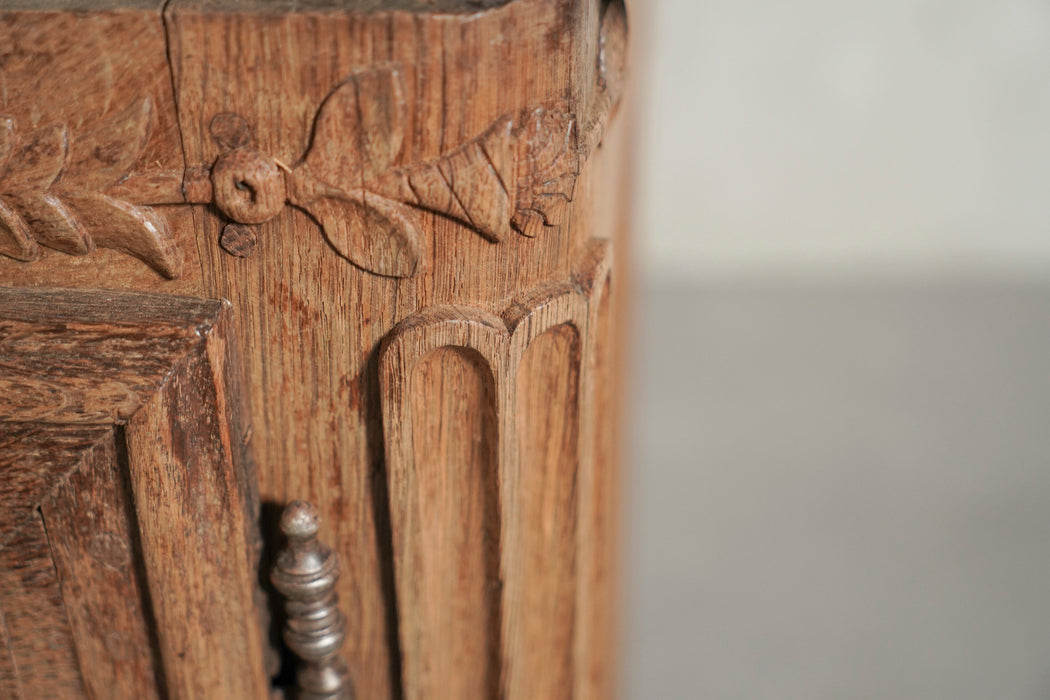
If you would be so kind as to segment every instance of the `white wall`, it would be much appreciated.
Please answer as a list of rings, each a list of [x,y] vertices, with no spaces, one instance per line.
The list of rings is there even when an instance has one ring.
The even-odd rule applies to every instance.
[[[643,13],[638,98],[644,103],[640,152],[638,248],[648,273],[661,276],[849,275],[1042,274],[1050,270],[1050,3],[1042,0],[651,0],[634,4],[635,14]]]

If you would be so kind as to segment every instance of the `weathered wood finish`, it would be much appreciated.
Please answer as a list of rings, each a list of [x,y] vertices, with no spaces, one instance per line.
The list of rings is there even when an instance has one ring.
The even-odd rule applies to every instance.
[[[117,443],[111,430],[109,435],[85,455],[85,463],[49,494],[41,509],[70,624],[85,683],[90,697],[159,698],[158,671],[152,649],[151,610],[144,609],[148,591],[135,566],[135,553],[138,548],[134,511],[127,501],[128,479],[117,457]]]
[[[130,474],[135,498],[177,499],[181,469],[201,478],[201,498],[223,500],[233,491],[230,456],[242,446],[264,503],[306,499],[326,516],[318,536],[337,551],[343,570],[336,589],[347,619],[344,651],[359,698],[606,698],[614,696],[617,370],[616,319],[623,289],[624,185],[622,120],[612,120],[622,85],[626,30],[621,0],[310,0],[110,0],[90,9],[79,0],[18,0],[0,11],[0,46],[19,45],[22,58],[2,64],[0,108],[14,135],[0,147],[0,286],[97,288],[229,301],[219,332],[203,327],[211,341],[186,352],[184,369],[170,375],[151,361],[151,349],[193,342],[176,327],[156,326],[139,345],[126,335],[113,340],[127,360],[95,374],[61,346],[26,378],[0,370],[0,390],[36,424],[119,423],[132,467],[156,440],[187,451],[162,450],[156,474]],[[181,426],[178,418],[197,401],[224,413],[229,395],[200,389],[231,371],[242,378],[247,418],[243,435],[222,423]],[[65,124],[62,177],[29,176],[15,146],[51,124]],[[145,562],[187,555],[164,522],[185,514],[170,506],[139,517]],[[196,541],[212,565],[238,547],[216,523]],[[27,347],[47,329],[46,321],[30,318],[0,332]],[[84,134],[105,132],[92,143],[112,145],[112,166],[82,156]],[[66,205],[67,218],[35,216],[26,194]],[[205,675],[197,684],[176,674],[165,681],[189,695],[222,680]],[[215,621],[156,595],[166,606],[197,626],[214,629]],[[202,656],[208,646],[187,626],[179,642]],[[91,316],[87,306],[70,310],[69,333]],[[63,399],[27,404],[30,385]],[[236,367],[224,366],[223,340],[240,348]],[[118,238],[104,223],[130,220]],[[77,366],[81,384],[65,378],[63,366]],[[135,319],[134,303],[112,311]],[[160,643],[165,674],[171,652]]]
[[[3,477],[0,546],[0,605],[7,649],[0,656],[0,686],[10,698],[99,697],[137,699],[152,698],[263,697],[269,684],[263,664],[263,633],[255,605],[257,500],[237,427],[238,398],[226,378],[231,358],[223,336],[228,310],[224,303],[166,296],[101,292],[0,289],[0,386],[8,399],[0,408],[0,473]]]
[[[578,538],[579,529],[594,533],[598,495],[579,488],[595,482],[593,397],[601,297],[609,272],[608,244],[596,243],[582,256],[586,267],[564,281],[544,284],[518,297],[498,317],[470,307],[445,306],[405,319],[387,338],[380,352],[380,375],[399,604],[414,614],[402,618],[402,649],[406,685],[416,697],[456,697],[464,663],[486,671],[470,680],[497,677],[506,698],[588,697],[595,689],[590,644],[602,620],[592,596],[600,593],[601,581],[581,586],[582,575],[595,578],[604,554],[596,541]],[[463,611],[453,603],[472,589],[481,596]],[[494,542],[499,542],[498,569],[488,564]],[[424,392],[436,393],[424,402],[417,397]],[[500,619],[498,638],[490,625]],[[448,579],[450,570],[458,573],[454,585]],[[463,533],[470,524],[482,529]]]

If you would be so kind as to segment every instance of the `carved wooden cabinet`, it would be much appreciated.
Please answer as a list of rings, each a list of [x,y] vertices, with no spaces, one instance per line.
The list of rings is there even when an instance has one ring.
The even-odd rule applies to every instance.
[[[625,120],[616,117],[624,80],[627,13],[619,0],[15,0],[0,5],[0,698],[258,698],[295,693],[287,638],[320,685],[298,697],[580,699],[615,696],[618,372],[625,199]]]

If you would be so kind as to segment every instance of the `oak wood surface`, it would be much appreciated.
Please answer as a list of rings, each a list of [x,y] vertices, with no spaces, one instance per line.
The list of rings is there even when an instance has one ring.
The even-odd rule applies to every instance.
[[[34,511],[30,520],[11,536],[0,550],[0,608],[4,616],[3,622],[9,662],[0,668],[5,673],[0,683],[9,697],[30,700],[57,697],[81,698],[86,696],[68,617],[42,517]]]
[[[62,583],[63,601],[69,618],[80,667],[89,671],[82,674],[89,697],[158,699],[163,691],[159,681],[150,622],[153,612],[145,608],[146,599],[145,582],[135,564],[135,552],[139,547],[133,510],[129,508],[127,478],[118,459],[115,435],[111,432],[84,456],[85,463],[49,494],[40,505],[57,574]]]
[[[0,656],[0,685],[11,698],[100,697],[127,699],[151,698],[264,697],[269,686],[263,651],[264,636],[255,600],[258,565],[255,478],[244,452],[236,384],[229,371],[234,355],[224,337],[228,308],[223,302],[142,294],[0,288],[0,382],[6,399],[0,407],[1,476],[0,611],[5,647]]]
[[[203,351],[186,328],[154,326],[136,338],[134,300],[113,312],[130,320],[105,341],[77,328],[91,307],[66,299],[67,325],[84,346],[118,348],[103,370],[54,344],[40,354],[42,365],[0,372],[0,389],[14,397],[0,419],[56,423],[123,424],[132,466],[152,447],[161,460],[155,473],[131,472],[132,491],[163,502],[182,496],[174,475],[187,468],[209,499],[227,499],[229,457],[239,450],[264,502],[311,501],[324,517],[321,538],[337,549],[343,568],[337,591],[347,619],[345,652],[359,697],[607,698],[613,696],[615,505],[616,330],[622,274],[624,130],[613,117],[622,85],[626,26],[618,0],[446,0],[109,2],[95,8],[53,0],[23,0],[0,10],[0,37],[26,56],[0,69],[4,82],[20,89],[0,95],[0,115],[10,115],[12,154],[40,130],[60,123],[49,166],[62,177],[26,179],[24,157],[7,157],[0,199],[24,235],[0,237],[0,287],[70,287],[228,300],[219,332]],[[243,427],[175,426],[189,402],[221,408],[226,394],[198,395],[192,387],[231,373],[243,378]],[[58,326],[26,310],[5,317],[0,296],[0,360],[6,343],[21,352]],[[179,557],[164,521],[188,515],[172,508],[141,516],[144,557]],[[233,555],[218,525],[197,537],[205,558]],[[186,354],[181,370],[166,374],[150,351]],[[45,220],[33,213],[53,199],[70,215]],[[54,400],[29,405],[27,382],[46,389]],[[104,170],[89,143],[115,154]],[[226,341],[240,349],[233,365],[224,364]],[[33,27],[41,50],[28,46],[23,28]],[[210,481],[198,460],[222,466]],[[195,648],[191,630],[180,643]]]

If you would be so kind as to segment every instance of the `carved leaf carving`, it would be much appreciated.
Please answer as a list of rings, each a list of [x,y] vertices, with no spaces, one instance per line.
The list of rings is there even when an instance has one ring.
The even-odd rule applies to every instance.
[[[336,87],[321,105],[316,119],[312,144],[304,160],[314,173],[322,173],[326,182],[345,190],[360,188],[391,166],[402,152],[405,105],[400,74],[394,67],[382,67],[355,74]]]
[[[12,193],[22,190],[46,190],[58,179],[65,166],[69,148],[67,131],[63,125],[56,124],[41,128],[31,133],[14,148],[7,160],[4,176],[0,182],[0,192]]]
[[[364,269],[384,276],[405,277],[417,274],[421,260],[421,232],[406,208],[394,200],[367,189],[367,184],[397,161],[403,145],[404,100],[399,73],[392,67],[383,67],[355,74],[339,85],[323,102],[316,118],[311,148],[292,174],[289,201],[310,213],[320,225],[326,237],[339,254]]]
[[[404,102],[400,76],[396,68],[388,67],[357,74],[340,84],[323,103],[317,114],[311,146],[301,162],[288,174],[290,202],[312,214],[340,253],[363,268],[379,274],[398,276],[418,270],[419,236],[410,208],[432,211],[462,223],[492,241],[501,241],[514,231],[530,237],[563,223],[585,153],[579,141],[575,117],[563,110],[543,107],[529,108],[516,115],[504,115],[474,139],[434,160],[401,167],[396,166],[403,147]],[[410,265],[384,266],[389,259],[417,261]],[[374,252],[386,249],[400,251],[392,257]],[[402,234],[397,236],[391,226],[402,226]],[[320,197],[317,192],[335,193]]]
[[[103,190],[116,183],[125,176],[145,147],[151,132],[153,109],[151,99],[143,98],[132,103],[119,113],[104,121],[92,132],[79,136],[70,148],[69,169],[64,179],[65,186],[74,185],[80,189]]]
[[[22,261],[28,262],[36,260],[40,254],[39,247],[33,238],[27,226],[22,218],[0,201],[0,254]]]
[[[58,124],[40,128],[20,138],[12,119],[0,118],[0,254],[28,262],[39,258],[39,244],[72,255],[88,254],[97,246],[116,249],[140,259],[169,279],[180,275],[183,260],[165,221],[153,210],[107,196],[104,191],[122,180],[143,150],[151,132],[153,113],[151,101],[143,97],[102,121],[98,128],[72,140],[66,126]]]
[[[183,257],[175,242],[166,220],[151,208],[139,206],[98,193],[82,195],[70,195],[67,201],[92,233],[93,240],[99,247],[113,249],[142,260],[169,279],[177,278],[181,272]]]
[[[51,125],[34,131],[12,148],[4,173],[0,180],[0,197],[4,197],[15,214],[20,217],[39,243],[72,255],[82,255],[91,251],[93,246],[81,224],[59,199],[49,193],[51,187],[59,178],[65,168],[69,151],[67,128],[61,125]]]
[[[252,140],[243,119],[232,114],[217,114],[212,123],[212,137],[228,151],[211,166],[212,200],[223,213],[239,224],[261,223],[277,215],[285,201],[311,214],[338,253],[363,269],[381,275],[400,277],[415,275],[422,266],[422,234],[412,210],[428,210],[459,222],[492,241],[501,241],[515,231],[530,238],[565,223],[583,161],[598,144],[621,89],[627,23],[622,0],[604,2],[595,87],[582,124],[575,115],[558,106],[538,106],[497,118],[486,130],[463,145],[428,162],[399,165],[404,145],[405,101],[401,75],[395,66],[384,66],[353,74],[335,87],[318,108],[308,151],[292,169],[248,146]],[[236,187],[248,185],[254,200],[268,203],[264,211],[248,211],[238,205]]]
[[[11,196],[11,202],[25,221],[39,243],[69,255],[84,255],[91,252],[94,248],[93,242],[80,222],[61,199],[51,194],[37,194],[29,195],[17,194]]]
[[[405,167],[396,167],[403,147],[404,96],[397,68],[385,67],[353,75],[333,90],[319,108],[310,147],[301,162],[287,173],[289,202],[312,214],[337,252],[362,268],[380,275],[403,277],[415,274],[421,265],[421,231],[410,209],[426,209],[456,220],[494,241],[502,240],[514,230],[534,236],[545,227],[558,226],[572,197],[581,159],[576,143],[575,120],[565,112],[538,108],[498,118],[483,134],[438,159]]]
[[[379,275],[395,277],[410,277],[418,272],[421,260],[421,233],[417,225],[405,212],[403,207],[397,203],[373,194],[359,191],[354,197],[335,194],[323,195],[309,201],[300,203],[318,222],[332,246],[344,257],[364,269]]]

